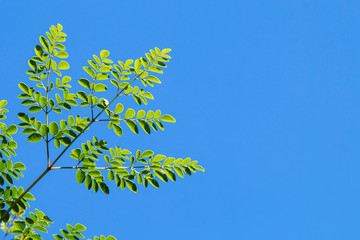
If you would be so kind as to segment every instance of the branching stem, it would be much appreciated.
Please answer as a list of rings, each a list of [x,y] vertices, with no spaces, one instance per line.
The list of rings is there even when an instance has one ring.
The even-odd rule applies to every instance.
[[[124,87],[120,92],[118,88],[116,96],[94,117],[92,119],[90,122],[69,144],[58,156],[51,164],[49,160],[48,161],[48,166],[42,174],[24,191],[13,203],[1,217],[0,222],[4,221],[4,220],[9,213],[16,205],[25,195],[27,193],[52,169],[60,169],[62,168],[53,168],[56,163],[62,156],[71,146],[98,118],[122,93],[125,89],[127,87]],[[140,77],[140,74],[136,75],[136,73],[134,78],[127,86],[131,84]],[[145,68],[143,72],[147,71],[150,66],[153,64],[149,64],[146,69]],[[49,144],[48,137],[47,139],[47,149]],[[49,151],[47,150],[48,154],[48,159],[50,159],[49,156]],[[47,109],[45,113],[48,113]],[[66,167],[64,168],[63,169],[66,169]],[[48,90],[47,93],[48,95]]]
[[[83,134],[108,107],[116,100],[125,89],[124,87],[120,92],[116,94],[116,95],[109,103],[105,108],[100,111],[84,129],[73,139],[70,143],[58,156],[45,170],[25,191],[18,197],[2,216],[0,220],[0,222],[2,222],[8,214],[15,206],[25,195],[28,192],[46,175],[49,171],[53,169],[53,167],[56,163],[62,156],[71,146],[79,137]],[[139,76],[137,76],[127,85],[129,85],[139,78]]]

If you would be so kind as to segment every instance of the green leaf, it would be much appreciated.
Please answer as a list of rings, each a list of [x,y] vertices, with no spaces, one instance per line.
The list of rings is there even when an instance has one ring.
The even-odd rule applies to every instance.
[[[159,188],[159,182],[158,184],[157,180],[149,178],[150,179],[146,179],[150,182],[150,184],[156,188]]]
[[[12,170],[13,166],[13,164],[11,160],[8,160],[6,165],[7,165],[6,169],[7,167],[7,170]]]
[[[165,168],[165,172],[169,179],[175,182],[176,180],[176,176],[174,172],[170,170],[166,169]]]
[[[153,65],[159,66],[165,68],[168,66],[163,62],[159,61],[157,61],[153,63],[155,64]]]
[[[29,87],[24,83],[22,82],[18,84],[19,88],[25,93],[29,94]]]
[[[131,108],[127,109],[127,110],[124,116],[126,118],[131,118],[135,116],[135,112],[134,109]]]
[[[143,152],[140,156],[140,158],[144,158],[152,156],[154,153],[154,152],[150,150],[147,150]]]
[[[54,136],[58,133],[59,129],[59,127],[57,123],[56,122],[52,122],[49,124],[49,128],[50,134],[52,134]]]
[[[42,135],[41,135],[38,133],[34,133],[30,135],[27,140],[30,142],[40,142],[38,141],[42,140]]]
[[[14,226],[13,230],[19,230],[20,232],[21,234],[22,232],[25,228],[26,227],[26,223],[23,221],[16,221],[14,222]]]
[[[9,183],[11,186],[13,183],[13,181],[11,177],[8,173],[2,172],[1,175],[3,176],[7,183]]]
[[[108,240],[118,240],[116,238],[110,235],[105,239]]]
[[[69,65],[66,61],[60,61],[57,67],[57,69],[64,70],[69,69],[70,66]]]
[[[44,107],[47,105],[47,101],[46,97],[42,96],[41,96],[39,101],[41,106]]]
[[[90,68],[85,66],[85,67],[82,68],[93,78],[95,78],[95,71],[94,70]]]
[[[30,123],[29,122],[29,118],[27,114],[23,113],[18,113],[18,118],[24,122]],[[0,103],[1,105],[1,101]]]
[[[166,159],[163,163],[163,165],[169,165],[173,163],[174,163],[175,159],[176,158],[170,157]]]
[[[59,106],[60,106],[67,110],[71,110],[71,106],[69,104],[65,103],[60,103]]]
[[[23,130],[22,133],[26,135],[27,135],[37,132],[35,129],[31,128],[27,128]]]
[[[128,59],[127,61],[126,59],[125,65],[126,67],[130,66],[133,62],[133,60],[132,59]]]
[[[132,96],[136,102],[137,104],[141,105],[142,101],[141,103],[141,98],[140,97],[136,95],[132,95]],[[143,103],[148,104],[146,102]]]
[[[17,126],[13,124],[11,125],[6,129],[6,133],[13,134],[15,134],[17,131]]]
[[[43,55],[43,49],[40,45],[36,45],[35,48],[35,52],[36,54],[40,59]]]
[[[100,52],[100,56],[102,60],[109,56],[110,52],[109,54],[109,51],[105,50],[103,50]]]
[[[57,240],[63,240],[63,237],[59,235],[55,234],[51,235]]]
[[[46,136],[48,134],[49,130],[49,129],[46,124],[42,124],[44,125],[41,125],[40,132],[43,136]]]
[[[36,226],[33,226],[33,229],[46,233],[49,232],[43,227],[38,225],[34,225]]]
[[[86,175],[85,180],[85,185],[88,190],[91,188],[92,184],[92,180],[90,176],[91,175]]]
[[[110,76],[108,74],[100,73],[98,74],[96,79],[99,80],[105,80],[109,79]]]
[[[198,170],[205,172],[205,170],[202,166],[198,165],[194,165],[193,167]]]
[[[138,128],[135,122],[131,120],[126,120],[126,123],[129,128],[136,134],[138,134]]]
[[[65,46],[59,43],[58,43],[54,46],[60,50],[65,50],[66,49]]]
[[[14,163],[14,164],[13,168],[19,170],[26,170],[26,166],[21,162],[18,162]]]
[[[161,82],[157,77],[153,76],[149,76],[148,75],[147,80],[153,82],[160,84],[161,84]]]
[[[69,125],[73,125],[75,122],[75,118],[73,116],[69,115],[68,117],[68,121]]]
[[[162,160],[166,158],[166,156],[159,154],[158,154],[154,157],[154,161],[157,162]]]
[[[190,168],[185,166],[181,166],[183,170],[186,174],[191,175],[192,174]]]
[[[5,100],[1,100],[0,103],[0,109],[7,105],[7,101]]]
[[[83,225],[78,223],[74,226],[74,230],[79,232],[87,230],[85,229],[87,228]]]
[[[141,67],[142,63],[141,65],[141,61],[137,59],[136,61],[135,59],[135,63],[134,66],[136,71],[138,71]]]
[[[90,89],[90,81],[88,79],[82,78],[78,80],[79,84],[84,87],[88,89]]]
[[[84,101],[87,102],[88,101],[87,94],[85,92],[81,91],[80,91],[78,92],[77,93],[78,97]]]
[[[150,71],[162,74],[164,72],[162,70],[157,67],[153,66],[151,66],[147,69]]]
[[[136,118],[144,118],[146,114],[147,113],[143,110],[139,110],[137,114]]]
[[[147,134],[151,134],[151,131],[149,125],[146,121],[142,120],[138,120],[138,122],[141,127]]]
[[[65,51],[61,51],[57,53],[56,56],[56,57],[61,58],[67,58],[68,57],[68,53],[64,52]]]
[[[42,110],[43,109],[39,106],[33,106],[29,108],[29,112],[34,113],[36,113]]]
[[[186,158],[182,161],[182,165],[187,165],[189,162],[190,164],[191,158]]]
[[[33,100],[27,99],[29,100],[24,100],[21,104],[25,106],[30,106],[35,104],[36,102]]]
[[[156,170],[154,171],[156,176],[160,179],[165,182],[168,182],[168,179],[166,173],[162,170]]]
[[[96,84],[95,87],[95,91],[98,92],[106,91],[107,89],[106,85],[99,83],[100,84]]]
[[[146,92],[142,95],[145,97],[149,99],[152,99],[153,101],[154,98],[150,92]]]
[[[62,25],[58,23],[57,26],[58,31],[61,32],[63,30],[63,26]]]
[[[113,124],[113,129],[115,133],[119,136],[122,136],[123,132],[121,127],[115,124]]]
[[[45,37],[41,36],[40,35],[39,39],[42,46],[47,50],[48,50],[49,46],[49,42],[48,41]]]
[[[143,66],[146,67],[149,65],[148,61],[144,58],[142,57],[141,56],[140,60]]]
[[[160,117],[160,120],[166,122],[176,122],[175,118],[174,118],[170,115],[164,115]]]
[[[24,200],[25,199],[33,201],[35,200],[35,198],[31,193],[27,192],[24,196]]]
[[[171,49],[169,48],[165,48],[167,49],[163,49],[161,53],[164,54],[171,52]]]
[[[184,174],[181,168],[180,167],[176,167],[175,165],[174,169],[178,175],[182,178],[184,177]]]
[[[129,180],[125,180],[126,185],[129,189],[135,193],[137,193],[137,187],[135,183]]]
[[[109,189],[107,185],[103,182],[100,182],[99,184],[100,188],[105,194],[109,194]]]
[[[117,114],[122,112],[124,108],[122,104],[120,103],[118,103],[115,108],[114,113]]]
[[[60,148],[60,141],[57,139],[55,139],[54,142],[54,144],[56,148]]]

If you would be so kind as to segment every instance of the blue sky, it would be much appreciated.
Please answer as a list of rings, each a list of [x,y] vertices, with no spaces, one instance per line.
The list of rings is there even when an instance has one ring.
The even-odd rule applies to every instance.
[[[161,184],[160,189],[140,188],[138,195],[112,187],[110,195],[96,194],[75,183],[74,171],[53,171],[32,190],[37,199],[32,205],[48,214],[55,221],[49,233],[55,233],[67,223],[74,224],[78,222],[87,226],[87,236],[112,234],[120,239],[130,238],[171,239],[355,239],[360,237],[357,223],[360,216],[359,105],[360,76],[359,65],[359,1],[353,1],[140,1],[0,1],[0,46],[1,98],[9,101],[9,121],[18,122],[16,112],[25,111],[17,97],[20,92],[16,85],[21,81],[29,82],[24,72],[39,37],[53,24],[61,23],[69,37],[66,43],[71,67],[67,74],[73,77],[74,90],[80,90],[75,80],[84,76],[82,68],[90,57],[103,49],[109,50],[114,61],[140,57],[151,48],[173,48],[172,59],[162,78],[163,84],[151,90],[155,98],[145,109],[159,109],[176,117],[177,124],[167,124],[164,132],[134,135],[127,131],[120,139],[100,126],[95,129],[95,133],[107,139],[110,145],[119,145],[130,150],[147,149],[170,156],[181,157],[189,156],[199,161],[207,171],[180,180],[175,183]],[[28,186],[45,168],[44,145],[27,143],[20,133],[16,137],[21,148],[16,159],[26,162],[28,169],[20,184]],[[64,158],[59,164],[69,164],[70,158]],[[85,141],[91,136],[86,135],[79,140]]]

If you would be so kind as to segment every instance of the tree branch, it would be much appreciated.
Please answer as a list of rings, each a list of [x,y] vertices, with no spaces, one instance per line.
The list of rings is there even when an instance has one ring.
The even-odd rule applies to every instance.
[[[56,163],[62,156],[71,146],[97,119],[121,94],[125,89],[127,87],[124,87],[120,92],[118,87],[116,96],[106,105],[106,107],[101,110],[81,132],[73,139],[70,143],[58,156],[45,170],[25,191],[19,196],[16,200],[7,210],[1,217],[0,222],[4,221],[4,220],[7,215],[15,206],[25,195],[28,192],[46,175],[49,171],[53,169],[53,167]],[[137,75],[137,77],[135,73],[135,77],[127,86],[131,84],[140,77],[140,74]],[[144,69],[143,73],[144,72],[148,71],[149,67],[154,65],[150,64]]]

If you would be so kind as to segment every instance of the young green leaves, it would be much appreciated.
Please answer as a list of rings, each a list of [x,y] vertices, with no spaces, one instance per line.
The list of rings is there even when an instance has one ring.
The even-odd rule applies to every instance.
[[[12,124],[8,126],[4,123],[0,121],[0,190],[0,215],[4,220],[8,220],[10,218],[10,214],[6,213],[6,207],[14,205],[12,209],[13,213],[18,213],[25,210],[29,205],[28,200],[36,200],[29,191],[16,205],[14,203],[16,199],[20,197],[24,192],[24,188],[14,186],[14,179],[18,180],[20,176],[23,177],[22,171],[26,170],[25,165],[21,162],[14,162],[10,159],[12,155],[16,155],[15,149],[17,148],[17,143],[13,139],[12,135],[16,133],[17,129],[16,125]],[[4,108],[7,103],[4,99],[0,103],[0,112],[5,116],[1,119],[6,119],[5,115],[8,110]]]
[[[180,177],[184,177],[184,173],[190,175],[197,170],[204,171],[203,167],[197,164],[197,161],[193,161],[189,158],[184,159],[180,158],[176,159],[172,157],[167,157],[163,155],[154,155],[154,152],[150,150],[143,151],[137,150],[135,156],[128,150],[117,147],[104,150],[109,151],[110,155],[104,155],[106,165],[102,167],[95,166],[99,159],[98,155],[103,155],[103,152],[96,150],[96,145],[89,142],[83,146],[82,149],[74,149],[70,156],[79,161],[74,169],[78,169],[76,173],[76,181],[80,184],[84,184],[87,189],[93,189],[96,193],[99,187],[104,193],[109,194],[109,189],[104,178],[103,171],[107,172],[107,176],[110,181],[114,181],[116,186],[120,187],[123,190],[127,188],[136,193],[138,191],[137,184],[142,184],[145,188],[149,184],[157,188],[159,187],[158,179],[164,182],[172,181],[176,181],[176,174]]]
[[[46,37],[40,36],[39,40],[41,45],[36,45],[34,49],[36,56],[32,57],[28,62],[30,70],[26,71],[27,74],[31,75],[30,80],[41,82],[36,86],[45,87],[41,80],[44,80],[50,72],[54,72],[58,75],[61,76],[60,70],[64,70],[69,69],[69,65],[66,61],[62,60],[57,63],[54,60],[55,57],[63,59],[68,57],[68,53],[65,52],[65,46],[60,42],[65,42],[66,33],[61,32],[62,27],[59,23],[57,27],[53,26],[50,27],[50,31],[46,33]]]
[[[39,233],[39,232],[46,233],[49,231],[45,228],[51,226],[48,224],[53,223],[51,219],[42,212],[35,208],[35,212],[30,212],[29,217],[24,217],[15,221],[14,222],[14,226],[11,230],[10,234],[18,235],[16,239],[42,239]]]
[[[143,110],[139,110],[137,113],[134,109],[130,108],[125,111],[122,118],[119,114],[109,112],[109,123],[108,128],[112,128],[117,135],[122,136],[122,127],[120,126],[121,122],[124,122],[130,130],[136,134],[140,133],[139,132],[139,125],[143,129],[145,133],[150,134],[151,132],[151,127],[155,132],[159,128],[164,131],[164,127],[162,122],[175,122],[175,119],[170,115],[162,115],[160,110],[155,111],[150,110],[146,112]],[[123,109],[119,109],[115,112],[121,113]]]
[[[69,224],[66,225],[66,229],[60,229],[61,235],[59,234],[53,234],[54,239],[57,240],[63,240],[67,239],[72,240],[84,239],[85,237],[83,234],[83,233],[86,229],[87,228],[83,225],[78,223],[74,226],[72,226]],[[97,240],[117,240],[116,238],[110,235],[107,237],[106,237],[102,235],[99,237],[96,236],[92,239]]]
[[[27,217],[21,218],[29,204],[26,200],[35,200],[34,196],[28,192],[42,177],[52,170],[59,169],[72,169],[76,171],[76,181],[95,192],[101,191],[106,194],[110,192],[107,182],[113,182],[122,189],[128,189],[136,193],[139,185],[159,187],[159,181],[167,182],[176,181],[177,177],[182,177],[186,174],[190,175],[198,170],[205,171],[202,167],[189,158],[182,159],[157,155],[151,150],[142,151],[138,150],[133,154],[128,150],[119,147],[108,148],[105,140],[99,140],[95,137],[90,141],[85,142],[78,148],[72,149],[69,156],[76,161],[72,166],[64,167],[54,167],[54,165],[81,135],[99,122],[104,121],[108,122],[108,128],[113,130],[117,136],[122,136],[124,127],[138,135],[140,128],[149,135],[152,131],[164,130],[163,122],[175,123],[175,118],[167,114],[162,115],[160,110],[136,110],[123,105],[121,97],[131,96],[138,105],[147,105],[149,99],[154,100],[153,95],[144,88],[162,83],[159,78],[171,58],[168,54],[171,50],[155,48],[138,59],[114,62],[108,58],[110,54],[108,50],[103,50],[88,61],[88,66],[83,66],[84,76],[77,81],[83,89],[75,94],[70,92],[71,84],[71,77],[63,75],[63,70],[69,69],[70,65],[64,60],[69,56],[64,45],[66,34],[62,32],[62,25],[50,26],[49,32],[39,38],[39,44],[34,47],[35,55],[27,62],[30,70],[26,71],[33,86],[23,82],[19,83],[19,87],[22,92],[19,96],[22,101],[22,105],[27,107],[27,113],[18,113],[18,118],[22,121],[19,126],[29,142],[45,141],[47,154],[46,164],[47,168],[29,188],[25,190],[21,187],[12,186],[13,180],[22,175],[25,165],[20,162],[13,163],[9,158],[14,155],[17,145],[11,135],[17,132],[17,126],[0,123],[0,185],[9,184],[4,189],[0,187],[0,212],[2,220],[6,222],[10,234],[15,234],[18,239],[42,239],[39,232],[47,232],[46,228],[52,221],[43,213],[37,209]],[[61,234],[52,235],[56,240],[86,238],[80,233],[87,229],[79,223],[74,226],[67,225],[67,229],[60,229]],[[59,114],[78,106],[78,102],[83,107],[90,107],[88,114],[84,116],[78,115],[74,116],[70,115],[61,119],[51,119],[52,111]],[[56,148],[65,147],[57,156],[50,153],[49,144],[53,141]],[[0,119],[5,119],[5,108],[7,102],[3,99],[0,103]],[[117,240],[112,236],[94,237],[94,240]],[[16,214],[17,220],[11,219],[9,214]],[[116,92],[115,96],[109,96],[110,92]],[[113,84],[115,91],[108,90]],[[105,119],[99,118],[105,114]]]

